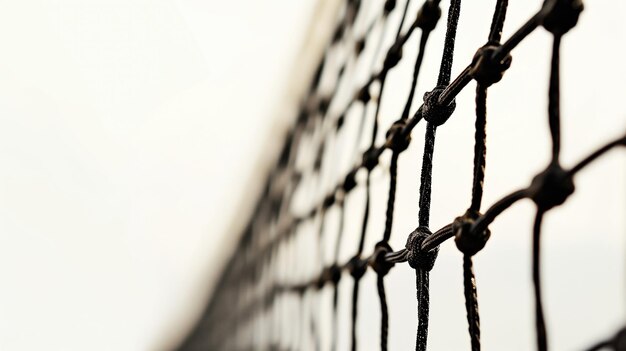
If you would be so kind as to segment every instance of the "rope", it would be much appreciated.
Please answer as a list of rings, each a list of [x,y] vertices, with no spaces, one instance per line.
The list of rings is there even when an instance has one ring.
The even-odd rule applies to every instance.
[[[396,0],[385,1],[376,18],[370,22],[370,6],[364,6],[360,0],[347,0],[343,17],[338,20],[332,41],[327,48],[294,125],[287,135],[285,144],[234,256],[228,261],[211,302],[196,328],[180,350],[257,348],[277,350],[301,349],[304,343],[312,342],[315,349],[323,348],[321,336],[323,325],[319,319],[321,304],[316,291],[333,284],[331,350],[337,350],[339,281],[346,271],[353,279],[350,348],[357,350],[357,328],[360,281],[369,268],[376,273],[381,312],[380,348],[387,350],[389,314],[384,279],[395,264],[408,263],[416,272],[417,317],[416,350],[426,350],[429,324],[429,275],[435,264],[440,244],[451,238],[462,253],[465,303],[472,351],[480,350],[480,320],[472,257],[484,248],[491,234],[488,226],[513,204],[523,199],[531,199],[537,207],[533,236],[533,278],[536,313],[537,346],[540,351],[547,350],[548,341],[541,297],[540,260],[541,221],[548,211],[564,203],[574,191],[574,176],[611,150],[626,145],[626,134],[598,148],[567,170],[558,163],[561,150],[559,52],[561,38],[576,25],[583,6],[579,0],[546,0],[539,11],[532,16],[507,39],[500,44],[508,0],[497,0],[486,44],[478,49],[472,61],[453,80],[451,74],[461,0],[452,0],[448,13],[444,47],[436,86],[424,95],[424,102],[411,114],[416,86],[428,39],[441,15],[439,0],[426,0],[414,20],[403,33],[410,1],[405,1],[394,41],[381,56],[389,16],[396,7]],[[541,25],[554,36],[548,96],[548,121],[552,143],[552,162],[525,187],[509,193],[481,212],[486,162],[487,88],[501,80],[512,62],[510,52]],[[450,118],[456,106],[455,97],[473,80],[477,81],[473,180],[468,211],[434,232],[429,229],[434,148],[437,128]],[[408,237],[405,248],[394,252],[389,245],[394,217],[399,156],[407,150],[413,130],[422,119],[427,122],[420,180],[418,226]],[[384,144],[375,144],[380,132],[379,117],[385,84],[389,72],[401,62],[403,48],[417,28],[422,29],[409,92],[400,116],[386,132]],[[371,254],[365,254],[365,239],[371,212],[371,173],[379,164],[379,158],[387,148],[392,151],[384,233]],[[339,252],[345,229],[345,199],[357,185],[364,185],[366,195],[357,251],[348,262],[340,262]],[[357,137],[351,161],[358,161],[341,176],[335,174],[338,147],[328,139],[340,140],[349,109],[362,104]],[[301,280],[306,265],[298,264],[300,258],[296,243],[303,224],[319,220],[318,257],[311,264],[321,268],[320,274]],[[325,262],[322,243],[327,212],[338,205],[340,216],[331,263]],[[349,85],[368,44],[369,37],[380,24],[382,29],[369,64],[369,78],[357,85]],[[309,211],[293,213],[292,194],[302,188],[326,193],[312,199]],[[376,103],[370,145],[359,160],[357,156],[368,109]],[[625,350],[626,332],[620,331],[617,335],[593,346],[591,351],[604,347]],[[302,167],[297,160],[300,154],[310,155],[313,161]],[[270,315],[269,323],[258,326],[255,317]],[[377,99],[369,95],[375,82],[379,83]],[[357,181],[357,171],[366,169],[365,181]],[[334,82],[333,90],[325,91],[323,82]],[[290,316],[292,324],[279,318],[284,314]],[[337,96],[353,95],[343,103]],[[249,343],[265,339],[264,345]],[[280,330],[291,329],[282,337]],[[383,60],[379,71],[373,68]]]

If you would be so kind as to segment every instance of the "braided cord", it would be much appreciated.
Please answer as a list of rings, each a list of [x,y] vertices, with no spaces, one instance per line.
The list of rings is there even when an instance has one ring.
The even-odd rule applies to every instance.
[[[420,178],[419,205],[419,227],[429,227],[432,180],[432,169],[435,139],[437,126],[429,121],[426,128],[421,174]],[[418,321],[416,347],[416,351],[422,351],[426,350],[428,330],[429,308],[429,272],[419,267],[416,270],[417,297],[418,303]],[[447,85],[450,81],[454,50],[454,45],[457,27],[460,15],[461,0],[452,0],[448,13],[447,27],[444,46],[444,50],[440,67],[438,81],[438,86]]]

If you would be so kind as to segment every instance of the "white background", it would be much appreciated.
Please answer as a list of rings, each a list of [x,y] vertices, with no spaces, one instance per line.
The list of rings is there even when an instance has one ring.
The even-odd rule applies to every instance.
[[[222,261],[233,245],[259,187],[285,121],[277,111],[296,104],[296,99],[283,100],[297,79],[298,63],[305,59],[300,52],[315,8],[315,1],[78,0],[0,1],[0,324],[0,350],[161,350],[176,344],[198,317]],[[624,150],[610,154],[576,178],[577,190],[565,206],[549,213],[545,221],[545,295],[552,346],[556,349],[579,349],[609,334],[625,321],[624,276],[626,193]],[[623,79],[626,75],[624,3],[606,0],[589,1],[577,28],[565,37],[563,45],[563,164],[571,165],[590,150],[623,133],[626,127]],[[546,113],[550,36],[540,28],[514,51],[514,63],[502,82],[489,91],[489,150],[484,204],[489,205],[506,193],[525,185],[547,163],[549,146]],[[522,202],[492,224],[493,238],[475,260],[485,349],[527,350],[534,344],[530,271],[530,234],[533,206]],[[432,227],[440,227],[465,210],[470,188],[473,105],[473,84],[458,97],[455,117],[439,131],[435,158]],[[452,243],[444,244],[433,276],[430,344],[436,351],[468,348],[462,297],[460,255]],[[416,223],[418,175],[423,126],[416,128],[411,148],[401,157],[397,209],[392,245],[399,248]],[[412,272],[405,266],[390,274],[391,349],[410,349],[414,343],[415,307]],[[463,4],[453,73],[459,72],[486,38],[494,1]],[[443,20],[430,40],[417,96],[434,85],[444,34]],[[400,90],[387,89],[384,123],[391,123],[404,96],[412,63],[407,60],[389,78]],[[362,297],[363,315],[372,314],[371,322],[361,322],[364,349],[376,349],[378,299],[372,289]],[[505,38],[537,9],[541,1],[512,1],[504,33]],[[378,173],[373,213],[384,213],[386,172]],[[378,240],[384,219],[380,215],[371,224],[371,245]],[[356,205],[354,223],[363,209]],[[373,285],[371,275],[363,283]]]

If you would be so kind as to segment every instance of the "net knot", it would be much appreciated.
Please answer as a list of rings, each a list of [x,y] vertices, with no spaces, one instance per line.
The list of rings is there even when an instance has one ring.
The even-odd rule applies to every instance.
[[[375,147],[370,147],[370,148],[366,150],[363,154],[362,164],[367,170],[371,172],[377,165],[378,163],[378,149]]]
[[[406,120],[400,119],[392,124],[386,134],[386,138],[388,141],[388,145],[395,153],[400,153],[407,149],[410,143],[411,139],[410,133],[404,134],[404,130],[406,126]]]
[[[424,2],[418,12],[416,20],[416,26],[420,28],[424,31],[431,31],[435,28],[437,23],[441,16],[442,11],[437,2],[431,0]]]
[[[339,267],[335,264],[325,268],[322,272],[317,282],[316,283],[316,287],[319,289],[323,288],[323,287],[327,282],[331,282],[335,285],[338,283],[341,277],[341,271]]]
[[[336,132],[339,132],[343,126],[345,121],[345,114],[343,114],[339,116],[336,122]]]
[[[321,117],[324,117],[326,114],[330,105],[330,99],[328,98],[323,98],[319,100],[318,105],[318,110]]]
[[[543,21],[542,23],[545,29],[558,36],[565,34],[576,25],[580,14],[583,11],[584,7],[582,0],[545,0],[541,12],[543,16]]]
[[[392,252],[392,249],[386,241],[381,241],[376,244],[374,254],[370,258],[368,263],[379,276],[385,276],[390,270],[394,265],[394,263],[387,261],[385,257],[386,254]]]
[[[443,105],[439,103],[439,97],[444,90],[445,86],[438,86],[431,91],[424,94],[424,103],[422,109],[422,117],[428,122],[436,126],[440,126],[446,122],[455,110],[456,104],[454,100],[448,105]]]
[[[419,227],[409,235],[406,245],[407,255],[407,260],[410,266],[415,269],[419,269],[427,271],[431,271],[433,267],[439,251],[439,246],[429,251],[422,251],[421,246],[423,241],[433,233],[426,227]]]
[[[569,173],[562,168],[558,163],[551,163],[546,170],[534,177],[529,188],[532,199],[540,209],[547,210],[564,203],[567,198],[574,192],[575,188],[572,178]]]
[[[298,125],[304,125],[308,120],[309,116],[307,112],[305,111],[301,111],[298,115],[297,119],[296,121]]]
[[[332,285],[336,285],[339,283],[342,274],[341,269],[337,264],[334,264],[329,267],[329,273],[330,281],[334,284]]]
[[[348,9],[347,9],[345,22],[353,25],[360,8],[360,1],[348,0]]]
[[[357,256],[352,257],[348,263],[347,266],[349,272],[352,277],[356,280],[358,280],[362,278],[366,271],[367,265],[367,261],[363,260],[359,255],[355,255]]]
[[[300,284],[293,286],[292,289],[295,293],[301,296],[306,292],[307,288],[307,284]]]
[[[346,27],[346,23],[345,21],[341,21],[343,22],[341,23],[337,26],[332,38],[332,43],[336,43],[340,41],[344,35]]]
[[[386,0],[385,4],[384,5],[384,12],[386,16],[388,14],[395,9],[397,2],[397,0]]]
[[[396,42],[396,43],[392,45],[387,54],[384,61],[384,69],[388,71],[389,70],[397,65],[400,61],[402,57],[402,51],[403,43],[401,42]]]
[[[368,103],[371,99],[371,95],[369,91],[369,85],[366,85],[362,87],[357,94],[357,100],[363,103],[364,104]]]
[[[480,216],[479,212],[468,209],[465,214],[455,219],[452,225],[452,229],[455,235],[455,242],[458,249],[466,255],[471,256],[475,255],[478,252],[483,249],[490,236],[490,230],[486,228],[486,229],[480,232],[472,231],[471,228],[474,223]]]
[[[333,206],[337,199],[334,191],[325,197],[323,201],[323,208],[326,209],[327,209]]]
[[[357,56],[362,52],[365,46],[365,39],[363,38],[359,40],[355,43],[355,52]]]
[[[325,150],[323,143],[319,148],[315,158],[313,166],[314,170],[318,171],[321,169],[324,158],[324,154]]]
[[[505,72],[510,66],[513,58],[508,54],[501,60],[495,60],[494,55],[499,46],[500,45],[494,45],[488,44],[480,48],[479,48],[473,58],[470,70],[470,74],[477,82],[486,87],[498,82],[501,80]]]
[[[351,170],[346,176],[342,185],[344,192],[348,193],[349,192],[356,186],[356,170]]]

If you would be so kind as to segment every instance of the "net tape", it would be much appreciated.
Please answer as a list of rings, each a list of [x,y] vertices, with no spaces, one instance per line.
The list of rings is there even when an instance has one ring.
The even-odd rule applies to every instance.
[[[530,199],[537,206],[533,232],[532,260],[537,350],[545,351],[548,347],[542,300],[540,270],[540,244],[542,219],[549,210],[564,203],[574,191],[574,176],[602,155],[617,146],[626,146],[626,135],[609,142],[567,170],[560,165],[560,127],[559,58],[561,39],[577,22],[583,7],[581,0],[546,0],[538,11],[506,40],[502,41],[501,34],[505,20],[508,0],[497,0],[486,44],[478,49],[471,63],[456,78],[450,79],[461,0],[452,0],[448,12],[444,47],[436,86],[424,95],[424,101],[414,114],[410,113],[420,69],[429,37],[441,16],[440,0],[427,0],[422,4],[414,21],[404,30],[404,25],[411,0],[407,0],[399,10],[395,0],[386,0],[380,14],[358,34],[356,23],[367,21],[367,13],[360,0],[348,0],[323,60],[320,64],[294,126],[290,130],[276,166],[268,178],[264,192],[234,254],[226,266],[210,303],[196,328],[181,346],[181,350],[260,349],[278,350],[300,348],[301,336],[297,327],[287,343],[269,340],[267,345],[253,344],[247,326],[258,315],[268,311],[276,311],[280,295],[290,294],[299,298],[303,306],[308,294],[314,294],[326,286],[333,288],[333,321],[332,350],[337,348],[337,320],[338,286],[341,279],[353,279],[350,349],[357,350],[356,329],[360,280],[368,269],[375,271],[381,311],[380,349],[387,350],[388,316],[384,277],[396,264],[407,263],[415,270],[418,308],[417,315],[416,351],[426,350],[429,318],[429,273],[435,264],[440,244],[452,237],[463,256],[464,295],[472,350],[480,350],[480,326],[472,257],[484,247],[490,236],[489,224],[511,205],[523,199]],[[532,180],[529,186],[506,195],[482,212],[481,207],[486,158],[486,104],[488,87],[500,81],[511,64],[511,51],[532,32],[542,26],[553,35],[548,101],[548,118],[552,147],[550,164]],[[472,80],[476,81],[476,108],[473,183],[470,204],[466,212],[435,232],[429,230],[433,155],[437,128],[450,118],[455,108],[455,98]],[[332,137],[339,137],[349,110],[359,104],[363,106],[355,153],[361,140],[368,109],[374,109],[371,141],[362,156],[316,204],[303,214],[295,216],[291,210],[293,194],[309,173],[320,173],[326,167]],[[395,251],[389,245],[394,212],[398,156],[408,148],[413,128],[423,120],[427,123],[420,181],[418,227],[408,236],[405,248]],[[340,210],[340,217],[333,262],[327,265],[320,256],[318,273],[312,278],[296,281],[277,273],[294,237],[307,222],[319,221],[319,237],[324,232],[325,214],[335,206]],[[401,116],[386,130],[384,143],[378,145],[380,100],[388,73],[401,61],[404,46],[412,35],[419,31],[421,35],[409,94]],[[378,166],[382,153],[391,152],[389,189],[384,234],[370,255],[363,254],[370,209],[370,183],[372,171]],[[360,240],[354,256],[346,262],[339,262],[339,250],[344,229],[345,199],[358,184],[358,172],[365,172],[366,197]],[[375,25],[381,25],[383,31],[375,45],[369,79],[354,91],[341,113],[331,113],[338,103],[341,88],[355,78],[348,73],[351,65],[362,56]],[[381,52],[389,15],[395,11],[401,11],[401,19],[393,42],[381,58],[382,68],[375,70],[376,59]],[[626,350],[626,327],[609,339],[587,349]],[[286,327],[276,318],[262,324],[263,334],[274,335]],[[335,70],[328,72],[334,58],[329,52],[336,47],[350,48]],[[322,92],[324,75],[334,75],[333,88],[330,94]],[[312,161],[305,167],[298,167],[298,153],[312,153]],[[315,320],[311,320],[308,326],[316,336]],[[245,347],[241,346],[241,339],[251,342]],[[319,341],[315,340],[314,348],[319,350]],[[296,319],[300,311],[292,311]]]

